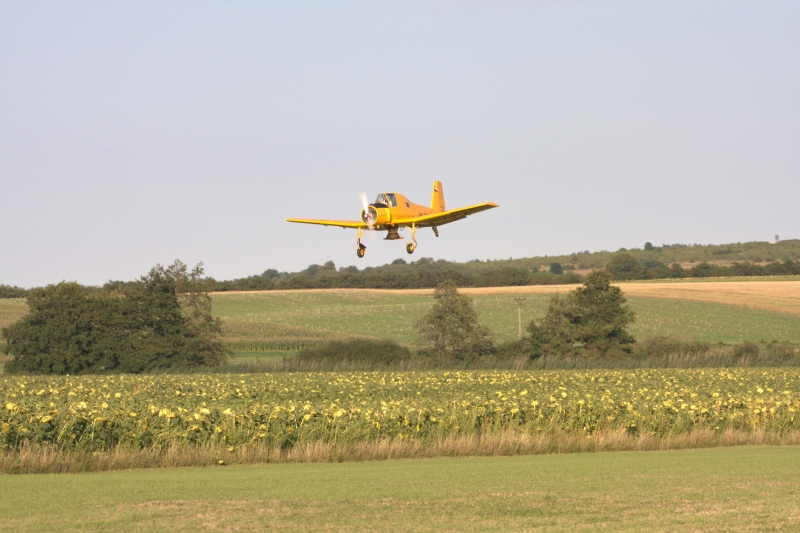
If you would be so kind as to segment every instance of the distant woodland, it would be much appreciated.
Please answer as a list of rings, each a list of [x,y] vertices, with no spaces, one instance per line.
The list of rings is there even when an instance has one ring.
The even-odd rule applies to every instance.
[[[256,275],[230,280],[205,279],[205,291],[265,290],[325,288],[365,288],[388,289],[431,288],[448,279],[460,287],[509,286],[544,284],[569,284],[581,282],[590,270],[605,269],[617,280],[746,276],[800,275],[800,240],[792,239],[775,243],[761,242],[738,243],[719,245],[677,244],[658,246],[647,243],[641,248],[621,249],[616,251],[576,252],[568,255],[496,260],[475,260],[464,263],[424,258],[411,262],[400,259],[382,266],[359,269],[355,266],[337,267],[330,261],[320,265],[314,264],[299,272],[280,272],[272,268]],[[0,298],[21,298],[26,296],[27,289],[0,284]],[[131,282],[110,281],[94,290],[119,290]]]

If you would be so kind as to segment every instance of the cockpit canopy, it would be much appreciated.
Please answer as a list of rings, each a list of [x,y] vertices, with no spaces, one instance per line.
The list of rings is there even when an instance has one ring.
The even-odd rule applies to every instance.
[[[374,204],[382,204],[388,207],[397,207],[397,202],[396,198],[395,193],[379,193]]]

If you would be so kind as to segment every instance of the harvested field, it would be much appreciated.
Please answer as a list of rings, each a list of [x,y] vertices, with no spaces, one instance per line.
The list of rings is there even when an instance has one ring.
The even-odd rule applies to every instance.
[[[626,295],[643,297],[662,298],[715,303],[800,315],[800,281],[749,281],[747,282],[723,282],[701,283],[694,282],[666,283],[627,283],[618,285]]]

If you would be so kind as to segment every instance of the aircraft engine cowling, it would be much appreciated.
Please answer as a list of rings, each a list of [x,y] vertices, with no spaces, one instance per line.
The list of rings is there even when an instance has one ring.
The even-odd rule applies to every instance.
[[[382,226],[391,223],[391,214],[388,208],[377,207],[370,205],[367,210],[362,210],[361,217],[362,221],[370,226]]]

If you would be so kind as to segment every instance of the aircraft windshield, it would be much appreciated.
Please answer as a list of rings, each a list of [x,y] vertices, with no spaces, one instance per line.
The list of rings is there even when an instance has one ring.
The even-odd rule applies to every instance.
[[[396,207],[397,203],[396,198],[394,193],[382,193],[377,196],[375,203],[381,203],[391,207]]]

